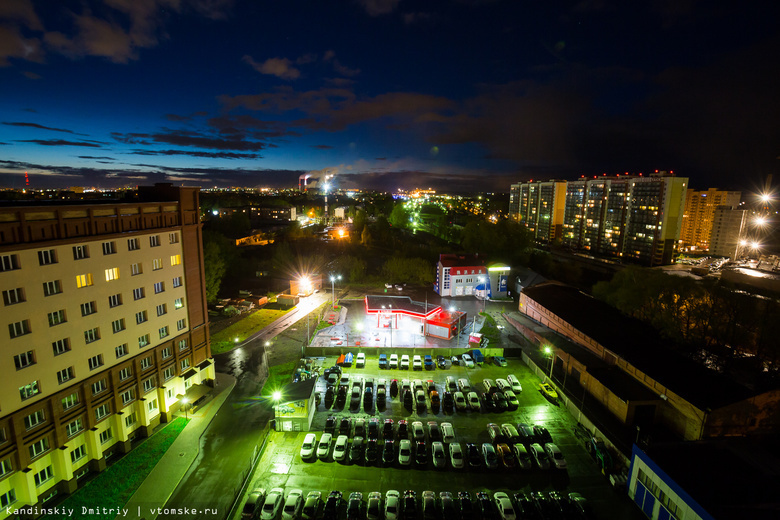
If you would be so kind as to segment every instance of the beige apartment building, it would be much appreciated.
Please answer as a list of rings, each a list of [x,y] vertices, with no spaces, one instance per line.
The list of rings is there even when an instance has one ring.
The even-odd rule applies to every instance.
[[[198,193],[198,188],[179,188],[167,185],[139,189],[134,199],[85,204],[49,203],[0,206],[0,291],[3,298],[0,316],[0,513],[0,519],[7,517],[6,509],[42,504],[57,495],[72,493],[86,474],[104,469],[110,457],[130,451],[134,441],[147,436],[162,422],[168,422],[185,397],[196,399],[214,382],[214,369],[209,343]]]
[[[705,191],[699,191],[688,188],[685,198],[685,202],[680,239],[682,246],[695,251],[705,251],[711,249],[711,242],[716,211],[719,206],[738,207],[741,197],[741,191],[727,191],[711,188]]]

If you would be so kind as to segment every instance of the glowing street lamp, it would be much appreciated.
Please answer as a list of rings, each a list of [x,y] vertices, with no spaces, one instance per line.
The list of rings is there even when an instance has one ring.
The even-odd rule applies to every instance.
[[[332,275],[330,276],[330,280],[332,283],[332,305],[334,309],[336,307],[335,296],[335,281],[337,280],[341,280],[341,275]]]
[[[183,398],[182,399],[182,405],[184,409],[185,413],[185,419],[188,419],[188,404],[189,402],[187,398],[185,397]]]

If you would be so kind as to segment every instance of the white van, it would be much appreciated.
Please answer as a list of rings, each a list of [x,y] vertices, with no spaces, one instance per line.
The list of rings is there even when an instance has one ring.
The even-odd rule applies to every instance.
[[[316,439],[316,435],[313,433],[309,433],[305,436],[300,452],[301,459],[306,460],[310,459],[314,455],[314,451]]]

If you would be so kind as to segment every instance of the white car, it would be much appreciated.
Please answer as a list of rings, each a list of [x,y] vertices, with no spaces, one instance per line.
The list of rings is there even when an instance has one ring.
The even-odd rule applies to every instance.
[[[506,378],[515,394],[518,394],[522,392],[522,387],[518,379],[515,375],[511,374]]]
[[[474,366],[474,362],[472,357],[468,354],[462,354],[461,358],[461,362],[465,367],[469,368],[473,368]]]
[[[446,467],[446,462],[447,458],[445,454],[444,447],[443,443],[439,441],[432,442],[432,456],[434,467],[439,468]]]
[[[451,464],[453,468],[460,469],[464,468],[464,462],[462,449],[460,443],[453,442],[449,444],[449,452]]]
[[[452,424],[448,422],[441,423],[442,440],[447,443],[452,443],[455,439],[455,433],[454,428]]]
[[[422,422],[418,421],[412,422],[411,428],[412,432],[412,436],[415,441],[425,441],[425,434]]]
[[[511,501],[506,493],[502,492],[496,492],[494,495],[494,502],[502,520],[516,520],[517,516]]]
[[[467,408],[467,403],[463,393],[459,391],[454,393],[454,400],[457,411],[465,411]]]
[[[284,490],[281,488],[273,488],[268,494],[262,507],[260,515],[260,520],[271,520],[275,519],[283,501],[283,496]]]
[[[511,387],[509,383],[506,379],[498,378],[495,381],[496,385],[498,389],[499,390],[503,392],[509,389],[511,389]]]
[[[463,378],[459,379],[458,378],[457,385],[458,389],[465,394],[466,394],[471,391],[471,388],[468,380]]]
[[[507,389],[504,393],[505,398],[507,401],[508,410],[512,411],[516,410],[519,406],[519,402],[515,394],[512,390]]]
[[[316,435],[313,433],[308,433],[305,437],[303,443],[301,447],[300,453],[301,459],[306,460],[310,459],[314,454],[315,445],[316,441]]]
[[[365,354],[361,352],[362,353],[358,353],[355,359],[355,366],[358,368],[362,368],[365,366],[366,358]]]
[[[289,491],[282,510],[282,520],[294,520],[298,518],[303,502],[303,492],[299,489],[294,489]]]
[[[414,355],[413,358],[412,367],[413,365],[413,370],[422,370],[422,360],[421,356],[417,355]]]
[[[466,397],[468,402],[469,408],[474,411],[479,411],[481,407],[479,399],[477,393],[472,391],[468,393]]]
[[[385,520],[397,520],[399,517],[400,493],[395,490],[388,490],[385,495],[384,516]]]
[[[391,354],[389,360],[388,364],[389,368],[393,369],[397,369],[398,367],[398,355],[396,354]]]
[[[316,518],[320,508],[322,492],[318,491],[310,491],[307,495],[302,509],[301,516],[303,520],[312,520]]]
[[[552,463],[557,469],[565,469],[567,465],[566,461],[562,453],[555,443],[551,443],[544,444],[544,449]]]
[[[398,461],[400,465],[410,465],[412,456],[411,447],[411,441],[407,439],[401,439],[399,443],[398,454]]]
[[[345,460],[347,456],[348,450],[348,435],[339,435],[335,443],[334,448],[334,453],[333,455],[334,461],[338,461],[340,462]]]
[[[406,370],[410,369],[409,368],[409,355],[405,354],[401,356],[400,364],[400,368]]]
[[[323,433],[320,439],[317,449],[317,457],[321,460],[325,460],[329,456],[331,443],[332,439],[332,434],[328,433]]]

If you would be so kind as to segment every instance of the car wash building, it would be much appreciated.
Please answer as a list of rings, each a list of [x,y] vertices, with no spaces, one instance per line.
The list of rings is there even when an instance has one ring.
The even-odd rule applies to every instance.
[[[407,331],[412,334],[437,337],[443,339],[450,339],[457,333],[458,327],[462,327],[466,320],[466,313],[458,311],[444,311],[440,305],[412,301],[410,297],[400,296],[367,295],[365,299],[366,315],[375,318],[377,329],[390,331],[397,330]]]

